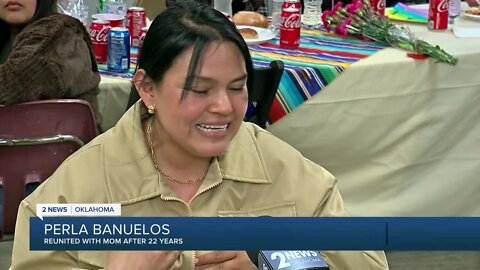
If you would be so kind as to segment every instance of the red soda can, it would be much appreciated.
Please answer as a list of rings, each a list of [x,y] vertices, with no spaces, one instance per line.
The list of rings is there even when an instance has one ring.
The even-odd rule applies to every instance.
[[[141,31],[142,28],[146,26],[146,13],[144,8],[142,7],[129,7],[127,13],[127,27],[129,31],[131,39],[131,46],[134,47],[139,47],[139,38]]]
[[[449,5],[448,0],[430,0],[429,6],[428,27],[429,30],[446,30],[448,27],[448,19],[449,21],[448,12],[448,7]]]
[[[385,15],[386,0],[370,0],[371,7],[376,11],[380,13],[381,15]]]
[[[89,31],[92,45],[95,57],[97,63],[106,63],[107,61],[108,44],[107,40],[110,29],[110,22],[101,20],[94,20],[91,24]]]
[[[147,33],[148,29],[147,27],[142,27],[141,30],[139,38],[139,43],[138,47],[141,48],[143,44],[143,42]]]
[[[280,23],[280,47],[290,47],[292,48],[300,46],[300,37],[301,15],[301,5],[299,0],[285,0],[282,6],[281,16]]]
[[[287,1],[283,1],[282,7],[282,11],[284,7],[285,8],[292,7],[297,8],[301,10],[302,6],[301,8],[301,3],[300,1],[286,0]]]

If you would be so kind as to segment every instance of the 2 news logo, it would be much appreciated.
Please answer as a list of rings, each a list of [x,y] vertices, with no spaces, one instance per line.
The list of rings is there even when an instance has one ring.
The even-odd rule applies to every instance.
[[[328,266],[321,255],[318,251],[302,250],[300,251],[261,251],[259,258],[260,265],[262,270],[287,270],[310,269],[329,269]]]
[[[270,256],[271,260],[275,260],[279,259],[279,262],[278,269],[282,269],[288,267],[292,265],[290,261],[290,260],[294,260],[304,258],[308,258],[312,256],[316,257],[318,253],[311,251],[296,251],[280,252],[276,251],[278,252],[273,252]]]
[[[67,206],[42,206],[41,209],[41,213],[67,213],[69,209],[68,208]]]

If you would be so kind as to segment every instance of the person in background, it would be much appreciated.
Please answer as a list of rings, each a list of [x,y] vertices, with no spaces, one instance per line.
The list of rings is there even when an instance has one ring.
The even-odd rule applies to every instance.
[[[231,0],[232,11],[232,15],[233,15],[240,11],[253,11],[258,12],[266,16],[267,14],[266,0]],[[212,7],[214,6],[214,0],[194,0],[197,2],[205,4]],[[174,5],[178,2],[183,1],[181,0],[166,0],[166,7],[170,7]]]
[[[141,99],[125,113],[116,126],[99,136],[68,158],[54,174],[20,204],[16,226],[11,270],[32,269],[181,269],[257,269],[245,251],[99,251],[95,252],[77,251],[29,251],[29,218],[34,216],[37,203],[121,203],[123,216],[166,216],[170,217],[227,216],[346,216],[345,211],[335,178],[322,167],[308,160],[292,147],[254,124],[243,122],[253,77],[253,66],[247,45],[233,24],[219,11],[195,2],[186,2],[167,9],[154,20],[146,36],[138,60],[138,69],[132,79]],[[389,269],[383,252],[367,251],[344,252],[323,252],[331,270]]]
[[[480,5],[480,0],[465,0],[469,6],[470,7],[479,7]]]
[[[97,97],[100,78],[92,49],[89,33],[77,19],[56,12],[57,7],[56,0],[0,0],[0,105],[7,105],[45,99],[83,99],[90,103],[95,113],[98,127],[101,123],[101,117],[98,112]]]
[[[166,0],[166,6],[167,8],[175,6],[177,3],[182,2],[189,1],[187,0]],[[193,0],[195,1],[199,3],[200,3],[213,7],[214,3],[214,0]]]
[[[265,16],[268,15],[268,9],[267,11],[266,1],[271,1],[269,0],[232,0],[232,13],[233,15],[238,12],[241,11],[254,11],[260,13]]]

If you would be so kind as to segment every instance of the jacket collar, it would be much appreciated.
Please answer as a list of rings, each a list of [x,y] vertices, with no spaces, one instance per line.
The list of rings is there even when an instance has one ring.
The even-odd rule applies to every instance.
[[[137,201],[152,198],[164,194],[172,194],[171,190],[160,179],[160,175],[153,165],[148,147],[142,128],[142,120],[148,115],[140,101],[127,111],[114,128],[106,132],[102,146],[102,153],[105,166],[105,171],[109,200],[112,202],[133,203]],[[254,130],[250,124],[243,123],[224,155],[217,157],[213,160],[206,177],[204,184],[210,185],[227,180],[252,183],[262,183],[267,184],[271,182],[264,160],[258,150]]]

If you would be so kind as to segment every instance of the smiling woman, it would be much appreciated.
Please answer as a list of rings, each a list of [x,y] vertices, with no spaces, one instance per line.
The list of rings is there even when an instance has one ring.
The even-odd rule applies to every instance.
[[[189,73],[190,62],[194,49],[189,48],[177,57],[177,59],[164,76],[171,79],[155,83],[145,75],[145,70],[140,68],[134,77],[140,95],[144,103],[157,110],[152,125],[155,139],[152,147],[157,154],[157,165],[165,171],[176,171],[167,157],[185,153],[185,164],[199,164],[199,173],[191,172],[191,177],[196,178],[204,175],[209,166],[211,157],[222,155],[230,142],[238,131],[246,111],[248,98],[246,85],[247,75],[245,62],[236,45],[231,42],[212,42],[205,47],[199,60],[198,75],[194,74],[187,75],[187,79],[185,84],[185,74]],[[230,63],[225,66],[225,59],[229,59]],[[183,178],[191,178],[178,172]]]
[[[207,6],[192,2],[187,2],[168,9],[156,17],[148,31],[138,61],[138,67],[133,80],[141,99],[125,113],[117,125],[72,155],[58,170],[21,204],[18,217],[12,263],[12,269],[27,269],[33,265],[41,265],[48,269],[86,268],[91,269],[257,269],[245,251],[162,251],[126,252],[42,251],[30,252],[28,222],[38,203],[56,203],[60,201],[88,203],[121,203],[123,216],[210,216],[226,218],[225,216],[346,216],[335,178],[322,167],[304,158],[299,152],[256,125],[243,122],[253,75],[253,68],[248,47],[234,25],[221,13]],[[332,270],[374,269],[388,269],[383,252],[325,252],[324,255]]]

